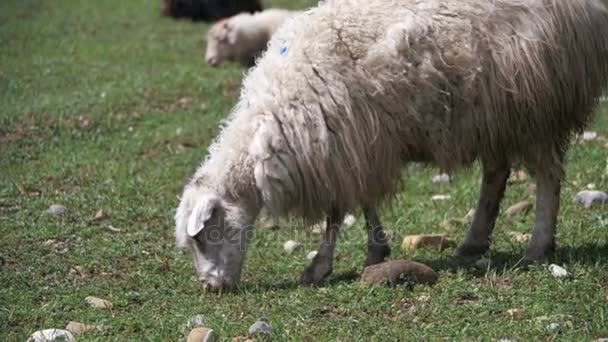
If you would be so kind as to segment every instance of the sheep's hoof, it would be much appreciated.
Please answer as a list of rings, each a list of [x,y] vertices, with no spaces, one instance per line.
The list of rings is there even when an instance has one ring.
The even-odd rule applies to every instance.
[[[545,246],[537,246],[532,243],[528,248],[524,260],[524,264],[530,265],[531,264],[537,264],[544,263],[548,258],[554,254],[555,250],[555,243],[550,243]]]
[[[455,252],[454,251],[454,256],[459,257],[474,257],[482,255],[486,253],[489,248],[489,243],[471,244],[465,242],[457,248]]]
[[[321,267],[316,268],[312,267],[307,268],[300,277],[299,281],[300,285],[312,287],[313,286],[318,286],[322,285],[325,280],[332,272],[331,265],[329,268]]]

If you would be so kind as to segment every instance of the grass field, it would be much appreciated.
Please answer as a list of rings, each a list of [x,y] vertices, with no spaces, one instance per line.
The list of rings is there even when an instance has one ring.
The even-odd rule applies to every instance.
[[[508,231],[530,232],[534,214],[511,220],[499,217],[491,257],[495,266],[486,273],[451,258],[451,248],[442,252],[423,250],[408,254],[398,248],[406,234],[444,232],[461,242],[465,226],[445,231],[439,223],[451,216],[463,216],[476,202],[479,174],[477,166],[459,173],[452,184],[438,186],[430,181],[437,170],[413,165],[404,171],[405,191],[391,207],[383,209],[383,221],[394,234],[392,258],[408,258],[428,263],[440,273],[440,282],[431,287],[365,288],[357,282],[365,257],[365,235],[361,220],[342,234],[332,276],[325,288],[300,288],[295,281],[307,263],[306,253],[316,248],[320,238],[302,229],[271,231],[258,228],[249,256],[240,290],[219,296],[202,292],[196,281],[189,254],[174,247],[172,218],[182,186],[203,157],[220,121],[235,103],[243,70],[234,64],[212,70],[203,64],[202,55],[206,25],[160,18],[158,0],[53,0],[4,0],[0,2],[0,309],[0,341],[24,341],[34,330],[65,327],[69,321],[106,325],[108,329],[79,336],[79,341],[176,341],[184,338],[184,326],[191,316],[200,313],[223,340],[247,334],[248,326],[264,316],[274,329],[272,339],[310,341],[333,340],[455,340],[484,341],[506,339],[525,341],[551,340],[582,341],[608,336],[608,211],[600,206],[587,210],[570,202],[574,194],[590,183],[607,190],[606,152],[601,141],[575,145],[568,154],[567,180],[563,188],[558,238],[559,249],[552,262],[565,266],[573,275],[565,280],[554,279],[544,264],[525,271],[516,266],[526,246],[511,239]],[[502,209],[527,197],[527,181],[509,187]],[[109,299],[115,306],[110,310],[90,308],[83,299],[91,295]],[[593,130],[608,137],[608,107],[601,107]],[[305,242],[304,247],[287,257],[281,246],[291,237]],[[267,4],[301,9],[312,1],[277,0]],[[45,212],[50,205],[59,203],[69,208],[66,214],[56,218]],[[452,195],[450,201],[434,202],[429,198],[438,192]],[[103,221],[92,220],[101,208],[108,216]],[[560,329],[547,331],[549,323],[559,323]],[[509,309],[520,309],[520,315],[510,316]]]

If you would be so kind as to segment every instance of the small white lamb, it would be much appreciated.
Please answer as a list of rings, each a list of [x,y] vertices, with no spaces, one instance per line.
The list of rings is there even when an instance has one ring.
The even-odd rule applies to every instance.
[[[206,63],[213,66],[217,66],[226,60],[239,62],[244,65],[249,66],[253,65],[255,58],[265,50],[272,35],[285,20],[301,12],[278,9],[270,9],[261,12],[257,12],[253,14],[247,13],[242,13],[232,17],[219,21],[210,28],[207,34],[207,43],[205,57]]]

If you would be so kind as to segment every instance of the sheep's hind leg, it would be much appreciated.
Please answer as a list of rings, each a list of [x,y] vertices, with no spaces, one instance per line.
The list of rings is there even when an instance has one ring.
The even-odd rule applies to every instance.
[[[561,178],[550,175],[551,174],[537,172],[537,186],[536,215],[533,233],[529,246],[526,253],[526,259],[530,262],[540,262],[545,260],[547,254],[554,252],[555,248],[555,230],[560,201]]]
[[[489,249],[490,241],[490,236],[494,227],[500,204],[504,194],[506,183],[510,173],[510,165],[504,164],[499,167],[491,168],[484,164],[483,168],[482,183],[478,202],[473,220],[464,241],[455,252],[455,256],[473,256],[483,254]]]
[[[388,240],[378,216],[376,208],[364,208],[364,214],[366,222],[366,227],[368,236],[367,249],[367,258],[365,266],[373,265],[384,261],[386,257],[390,255],[390,248],[388,244]]]
[[[299,283],[307,286],[316,285],[320,285],[333,270],[333,257],[339,233],[340,226],[343,221],[344,215],[345,214],[334,211],[331,215],[327,217],[324,237],[318,252],[310,264],[300,277]]]

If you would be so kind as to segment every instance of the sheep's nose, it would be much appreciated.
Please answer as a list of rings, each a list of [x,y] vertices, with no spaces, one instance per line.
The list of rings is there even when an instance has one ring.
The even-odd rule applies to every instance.
[[[206,63],[212,66],[217,66],[218,64],[218,59],[215,57],[210,57],[206,59]]]
[[[230,290],[231,288],[230,284],[227,283],[220,279],[206,280],[208,279],[200,279],[201,285],[204,291],[215,293],[220,292],[224,292]]]

